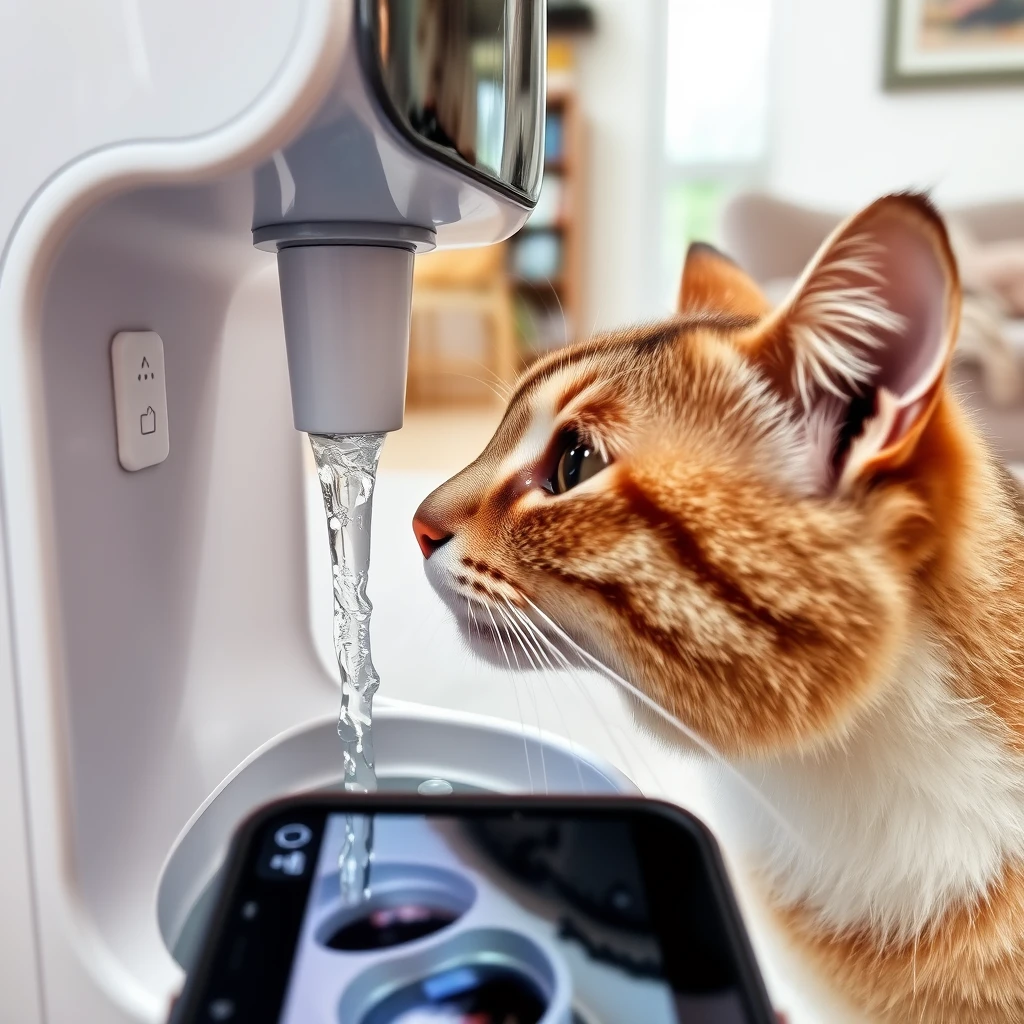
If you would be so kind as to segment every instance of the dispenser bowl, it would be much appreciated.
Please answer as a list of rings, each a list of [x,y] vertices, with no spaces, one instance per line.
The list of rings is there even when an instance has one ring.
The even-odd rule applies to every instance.
[[[413,791],[426,779],[444,779],[456,792],[599,794],[638,794],[637,788],[621,772],[590,753],[555,736],[506,721],[407,704],[382,704],[375,710],[373,736],[380,789]],[[216,876],[233,832],[239,822],[264,803],[292,794],[336,787],[340,781],[341,754],[335,716],[329,716],[284,732],[252,753],[206,800],[180,833],[162,869],[157,890],[157,919],[163,941],[178,963],[187,970],[199,942],[216,894]]]

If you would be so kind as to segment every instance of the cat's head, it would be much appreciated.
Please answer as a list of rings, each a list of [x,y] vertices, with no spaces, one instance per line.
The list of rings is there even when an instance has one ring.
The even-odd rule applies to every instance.
[[[858,709],[876,698],[906,643],[916,614],[915,578],[935,555],[940,459],[934,436],[956,411],[944,393],[944,377],[958,328],[960,293],[955,265],[940,218],[921,196],[884,197],[838,227],[782,305],[773,312],[752,280],[712,248],[694,245],[687,257],[677,318],[583,341],[534,363],[519,380],[499,429],[478,459],[424,500],[414,522],[429,579],[464,623],[486,636],[516,607],[540,622],[536,608],[725,753],[763,754],[842,733]]]

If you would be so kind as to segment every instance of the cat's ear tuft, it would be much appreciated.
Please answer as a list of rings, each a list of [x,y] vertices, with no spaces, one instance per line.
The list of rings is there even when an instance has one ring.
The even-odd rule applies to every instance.
[[[856,481],[906,463],[938,402],[958,330],[961,296],[956,266],[942,220],[927,198],[914,194],[896,194],[882,198],[842,224],[824,244],[786,300],[771,318],[749,331],[741,344],[788,398],[799,405],[814,437],[812,458],[829,460],[814,470],[829,490],[846,490]]]
[[[760,318],[769,311],[770,305],[755,281],[731,260],[708,243],[695,242],[690,245],[685,261],[679,297],[679,312],[683,314],[710,313]]]

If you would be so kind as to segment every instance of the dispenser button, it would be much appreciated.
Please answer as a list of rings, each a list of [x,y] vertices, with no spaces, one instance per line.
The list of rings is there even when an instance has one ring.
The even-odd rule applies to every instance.
[[[118,456],[123,469],[137,471],[164,461],[169,452],[167,405],[162,338],[154,332],[120,332],[113,338],[111,349],[118,443]]]

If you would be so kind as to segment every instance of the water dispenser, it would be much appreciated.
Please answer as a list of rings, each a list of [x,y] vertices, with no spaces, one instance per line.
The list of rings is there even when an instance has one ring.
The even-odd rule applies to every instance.
[[[342,767],[336,729],[338,682],[315,656],[309,621],[302,451],[296,431],[352,435],[391,431],[402,424],[413,259],[418,251],[501,241],[523,224],[537,199],[543,157],[544,0],[96,0],[37,0],[12,7],[5,18],[0,79],[4,86],[5,187],[0,195],[0,621],[0,811],[9,831],[1,847],[3,1018],[23,1024],[159,1022],[183,975],[176,958],[235,822],[256,804],[288,792],[336,784]],[[506,791],[527,788],[522,735],[506,724],[388,701],[385,679],[373,726],[381,785],[406,786],[434,776],[459,786]],[[543,751],[551,789],[628,790],[626,779],[595,758],[539,734],[528,741],[532,757]]]

